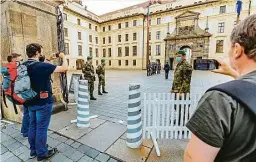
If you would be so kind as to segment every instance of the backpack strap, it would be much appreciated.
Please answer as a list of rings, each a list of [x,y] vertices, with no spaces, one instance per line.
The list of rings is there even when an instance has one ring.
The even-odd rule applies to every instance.
[[[247,81],[239,80],[235,80],[222,84],[218,85],[207,90],[206,92],[208,92],[214,90],[220,91],[230,96],[236,100],[240,103],[244,105],[252,112],[253,112],[256,117],[256,84]]]
[[[15,113],[16,114],[18,114],[17,107],[15,103],[13,95],[14,93],[14,83],[16,79],[15,77],[14,81],[11,82],[11,93],[12,91],[11,96],[12,102],[14,107]]]
[[[2,88],[2,94],[4,105],[5,103],[6,108],[8,108],[6,101],[6,98],[4,90]]]

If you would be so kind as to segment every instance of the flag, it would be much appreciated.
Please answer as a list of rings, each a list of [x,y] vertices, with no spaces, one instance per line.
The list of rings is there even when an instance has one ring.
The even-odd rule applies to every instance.
[[[236,6],[237,16],[241,16],[240,15],[242,8],[242,0],[237,0]]]

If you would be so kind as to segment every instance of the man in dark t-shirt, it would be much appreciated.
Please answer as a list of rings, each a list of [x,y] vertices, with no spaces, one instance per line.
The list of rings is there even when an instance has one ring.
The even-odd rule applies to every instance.
[[[34,43],[27,45],[26,50],[27,55],[29,59],[24,63],[27,67],[30,78],[31,84],[31,88],[38,94],[33,100],[26,104],[29,110],[29,114],[30,120],[28,138],[29,143],[31,152],[30,153],[31,158],[37,157],[37,160],[40,161],[47,159],[54,155],[58,150],[55,148],[48,150],[46,143],[47,139],[47,131],[49,126],[53,103],[52,90],[51,82],[50,77],[53,72],[65,72],[67,69],[67,61],[64,54],[60,52],[59,56],[63,61],[62,66],[56,66],[52,64],[48,63],[40,62],[38,60],[42,50],[42,46]]]
[[[219,91],[209,91],[203,96],[199,102],[195,112],[187,124],[188,129],[192,132],[192,137],[187,146],[184,157],[185,162],[236,162],[240,161],[251,162],[256,162],[256,116],[246,107],[228,95]],[[232,31],[230,39],[231,41],[229,53],[229,57],[232,67],[230,67],[222,61],[217,59],[221,65],[219,69],[215,70],[214,72],[232,76],[236,79],[244,80],[256,84],[256,25],[256,13],[255,15],[250,16],[236,26]],[[250,91],[250,89],[245,89],[245,91]]]

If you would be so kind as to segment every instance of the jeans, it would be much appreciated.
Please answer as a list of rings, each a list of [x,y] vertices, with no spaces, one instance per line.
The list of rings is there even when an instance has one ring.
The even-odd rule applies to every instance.
[[[23,117],[21,129],[21,132],[24,137],[28,137],[29,125],[30,121],[28,108],[24,106],[23,107]]]
[[[52,110],[52,108],[53,104],[44,104],[46,105],[41,105],[29,106],[29,111],[30,121],[29,130],[28,139],[30,146],[31,153],[36,153],[37,157],[41,157],[47,154],[48,152],[48,150],[46,146],[47,138],[47,131],[49,126]]]
[[[168,77],[169,71],[165,71],[165,78],[168,79]]]

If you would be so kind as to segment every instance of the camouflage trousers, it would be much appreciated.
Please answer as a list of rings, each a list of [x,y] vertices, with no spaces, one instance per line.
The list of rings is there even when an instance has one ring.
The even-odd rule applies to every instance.
[[[90,96],[93,96],[94,86],[94,81],[92,80],[88,80],[88,89]]]
[[[102,90],[105,90],[105,76],[101,75],[99,77],[98,90],[99,92],[101,89],[102,86]]]

